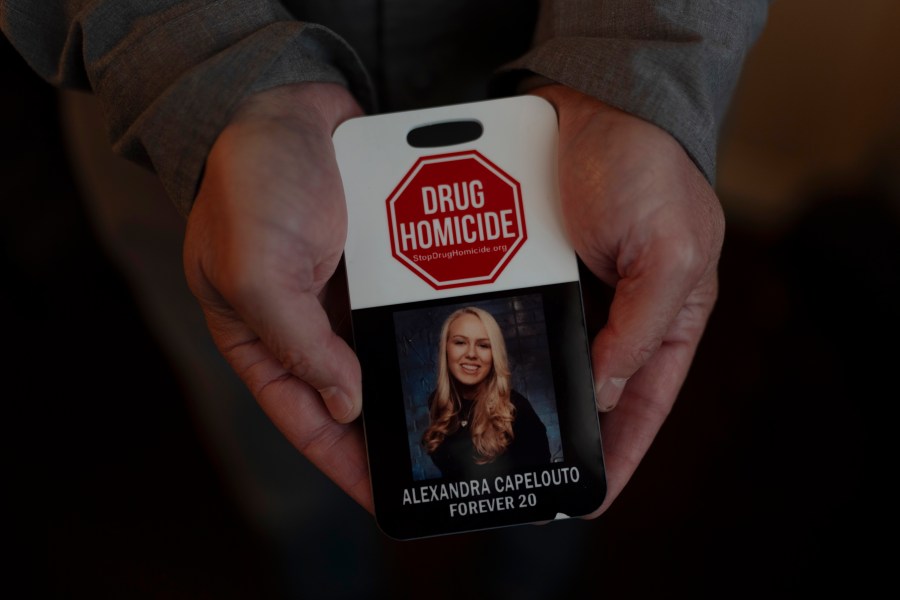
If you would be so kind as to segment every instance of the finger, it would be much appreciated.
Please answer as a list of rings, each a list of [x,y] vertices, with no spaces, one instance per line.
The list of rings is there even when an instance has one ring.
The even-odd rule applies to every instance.
[[[622,395],[620,406],[614,411],[601,415],[601,435],[606,473],[607,493],[602,506],[585,518],[594,518],[605,512],[627,485],[669,414],[674,403],[694,354],[696,345],[679,342],[665,342],[654,355],[630,380]]]
[[[305,382],[315,390],[335,420],[345,423],[354,420],[361,412],[361,392],[360,369],[357,358],[346,342],[333,332],[327,316],[317,298],[310,293],[273,293],[232,294],[234,308],[224,302],[204,302],[208,326],[221,352],[256,397],[262,388],[273,380],[291,375]]]
[[[272,382],[263,388],[257,399],[260,405],[272,421],[292,444],[321,471],[358,503],[372,514],[374,509],[363,434],[360,423],[337,423],[319,401],[315,390],[296,378],[283,378]]]
[[[592,358],[595,377],[597,409],[604,413],[615,408],[629,380],[659,349],[665,338],[673,342],[697,342],[715,299],[715,279],[704,285],[698,283],[702,273],[701,266],[679,258],[677,254],[663,249],[656,251],[651,248],[623,269],[624,275],[617,283],[607,322],[595,338],[592,345]],[[679,327],[675,327],[678,315],[682,318]],[[712,283],[711,293],[704,290]],[[694,298],[688,301],[693,292]]]
[[[338,423],[322,402],[317,390],[287,370],[252,329],[232,312],[207,310],[207,320],[211,331],[225,358],[247,386],[269,418],[295,447],[343,490],[372,513],[373,509],[363,436],[359,423]]]
[[[243,313],[249,324],[257,332],[275,357],[286,370],[299,379],[305,382],[318,392],[332,417],[339,422],[345,423],[354,420],[361,412],[361,371],[356,355],[344,340],[333,332],[331,324],[322,306],[314,295],[305,293],[296,295],[265,294],[258,300],[257,309],[253,314]]]

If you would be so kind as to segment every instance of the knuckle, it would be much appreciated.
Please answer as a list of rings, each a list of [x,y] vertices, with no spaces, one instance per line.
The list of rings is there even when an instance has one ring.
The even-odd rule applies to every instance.
[[[707,270],[713,259],[713,254],[710,248],[699,242],[696,238],[685,237],[668,244],[665,252],[660,254],[663,266],[667,271],[686,279],[699,279]]]
[[[639,345],[628,348],[625,353],[625,354],[632,365],[642,365],[649,361],[659,348],[661,344],[660,340],[656,339],[657,340],[647,341]]]
[[[294,349],[284,351],[281,357],[282,366],[288,371],[298,378],[310,384],[309,378],[314,372],[314,362],[312,358],[308,353]]]

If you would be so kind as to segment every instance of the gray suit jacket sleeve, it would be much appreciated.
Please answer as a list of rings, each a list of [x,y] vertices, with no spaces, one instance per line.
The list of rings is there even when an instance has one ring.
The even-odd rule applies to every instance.
[[[715,162],[718,134],[746,55],[764,26],[770,0],[542,0],[533,48],[519,59],[502,69],[507,74],[526,71],[569,86],[656,124],[669,132],[679,141],[710,182],[715,180]]]
[[[98,97],[105,114],[114,151],[155,171],[183,215],[190,211],[208,150],[240,100],[255,92],[289,82],[316,81],[345,83],[367,110],[374,107],[374,92],[361,60],[343,39],[327,28],[297,21],[275,0],[0,0],[0,28],[37,72],[55,85],[88,89]],[[679,140],[710,181],[714,181],[717,135],[744,58],[764,25],[768,0],[542,0],[533,48],[501,71],[508,74],[532,73],[570,86],[661,126]]]
[[[338,36],[323,27],[295,21],[276,0],[3,0],[0,6],[0,24],[5,35],[36,72],[56,86],[91,90],[98,98],[106,116],[109,136],[116,152],[155,171],[182,214],[189,213],[209,149],[239,101],[252,93],[285,83],[305,81],[335,82],[347,85],[365,106],[372,93],[368,78],[354,51]]]

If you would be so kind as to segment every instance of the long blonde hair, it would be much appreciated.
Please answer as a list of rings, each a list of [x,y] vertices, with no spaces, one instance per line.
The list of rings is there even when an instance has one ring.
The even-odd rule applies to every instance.
[[[429,455],[437,449],[448,435],[456,431],[459,426],[459,415],[462,399],[458,387],[451,376],[447,362],[447,345],[450,326],[458,317],[468,314],[476,316],[484,326],[490,343],[493,361],[491,372],[479,386],[474,399],[470,429],[473,443],[476,452],[475,461],[479,464],[489,463],[504,452],[513,439],[513,422],[515,418],[515,408],[510,399],[511,387],[507,350],[501,330],[493,316],[485,310],[470,306],[455,311],[445,320],[441,330],[438,357],[437,382],[430,410],[430,424],[423,435],[423,443]]]

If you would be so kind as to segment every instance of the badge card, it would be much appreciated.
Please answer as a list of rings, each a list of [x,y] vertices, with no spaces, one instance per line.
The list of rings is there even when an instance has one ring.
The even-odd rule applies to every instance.
[[[563,227],[557,182],[557,119],[552,105],[537,96],[524,96],[355,118],[342,123],[333,136],[348,209],[348,234],[345,258],[355,349],[362,367],[364,426],[377,523],[388,536],[403,540],[581,516],[596,510],[605,498],[606,482],[577,259]]]

